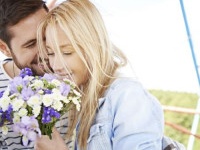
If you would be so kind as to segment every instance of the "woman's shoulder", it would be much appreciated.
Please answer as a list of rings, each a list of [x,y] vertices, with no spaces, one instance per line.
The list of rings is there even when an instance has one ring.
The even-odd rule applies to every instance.
[[[109,99],[109,104],[110,102],[111,106],[115,108],[125,106],[123,107],[127,107],[127,105],[132,105],[132,107],[144,107],[149,106],[147,107],[152,107],[155,109],[161,109],[161,105],[157,98],[155,97],[146,89],[144,87],[137,79],[129,78],[118,78],[112,83],[106,95],[107,99]]]
[[[145,89],[141,83],[137,80],[130,78],[117,78],[111,85],[107,93],[105,103],[107,103],[113,116],[119,116],[117,117],[123,119],[123,115],[122,117],[121,114],[122,111],[124,115],[129,116],[136,118],[138,117],[145,118],[152,118],[158,122],[163,124],[163,111],[160,103],[157,98],[154,97],[149,91]]]
[[[115,91],[117,92],[129,90],[145,90],[145,88],[143,86],[137,79],[128,77],[122,77],[115,79],[111,84],[108,91],[111,92],[115,92]]]

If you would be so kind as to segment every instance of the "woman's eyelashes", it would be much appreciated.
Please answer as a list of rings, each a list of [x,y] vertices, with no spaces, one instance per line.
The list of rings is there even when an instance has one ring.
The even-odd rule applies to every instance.
[[[47,52],[48,57],[49,56],[53,56],[54,54],[54,52]]]
[[[71,55],[74,51],[74,49],[70,46],[61,46],[59,47],[59,51],[60,51],[62,55]],[[46,51],[48,56],[51,56],[55,55],[55,51],[54,50],[53,51],[51,47],[47,46],[46,47]]]
[[[49,57],[50,56],[54,55],[54,51],[48,46],[46,46],[46,53]]]
[[[70,55],[74,52],[70,51],[66,51],[68,52],[62,52],[63,55]],[[50,56],[54,56],[56,54],[53,52],[47,52],[47,55]]]
[[[63,52],[64,55],[69,55],[73,53],[70,51],[66,51],[68,52]]]

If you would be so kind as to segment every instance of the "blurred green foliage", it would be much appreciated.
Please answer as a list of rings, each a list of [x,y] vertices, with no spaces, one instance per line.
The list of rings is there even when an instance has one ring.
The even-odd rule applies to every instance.
[[[176,106],[186,108],[196,108],[197,102],[199,98],[197,94],[193,93],[180,92],[166,91],[160,90],[156,90],[150,89],[152,90],[148,90],[156,97],[157,97],[161,104],[169,106]],[[165,111],[165,120],[168,122],[174,123],[182,126],[190,131],[192,126],[193,120],[194,115],[185,113],[174,112],[170,111]],[[180,142],[185,145],[186,149],[187,147],[188,142],[189,138],[189,135],[175,129],[171,127],[166,125],[165,128],[165,135],[166,135]],[[200,139],[195,138],[195,141],[194,145],[193,150],[199,150],[200,148]],[[199,136],[200,134],[200,121],[199,123],[197,133]]]

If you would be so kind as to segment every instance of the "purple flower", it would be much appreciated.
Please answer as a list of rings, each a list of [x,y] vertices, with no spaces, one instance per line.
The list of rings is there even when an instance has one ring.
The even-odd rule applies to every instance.
[[[66,83],[61,83],[60,87],[60,91],[63,96],[67,96],[70,90],[70,85],[64,84]]]
[[[3,95],[4,91],[1,91],[0,94],[0,99]]]
[[[50,112],[50,107],[44,107],[43,110],[42,119],[42,123],[45,124],[50,122],[51,121]]]
[[[22,69],[20,73],[20,77],[24,78],[26,76],[32,76],[33,74],[31,69],[29,68],[26,68]]]
[[[46,74],[43,76],[34,76],[30,68],[25,68],[20,72],[20,76],[14,77],[14,79],[10,81],[9,86],[5,92],[7,93],[0,92],[0,102],[2,101],[3,106],[0,106],[0,127],[8,123],[12,123],[13,131],[19,134],[22,138],[23,145],[26,146],[32,141],[36,140],[37,136],[41,136],[41,134],[48,135],[51,139],[52,129],[59,118],[66,112],[68,107],[67,103],[64,103],[64,99],[61,98],[60,102],[62,103],[59,108],[59,112],[57,109],[51,108],[55,105],[52,105],[52,100],[55,96],[53,92],[55,89],[55,94],[58,94],[58,99],[60,95],[67,98],[75,97],[76,95],[71,88],[73,89],[76,87],[71,85],[70,81],[65,83],[58,80],[55,81],[55,85],[51,81],[58,78],[52,74]],[[18,112],[21,108],[25,109],[27,115],[22,117]],[[47,103],[49,107],[44,107]],[[28,100],[33,97],[32,101]],[[61,108],[61,106],[65,108]],[[71,105],[71,103],[68,104]]]
[[[43,124],[47,124],[47,123],[51,122],[52,118],[53,117],[58,118],[56,119],[60,118],[60,113],[59,113],[52,108],[50,107],[44,107],[43,110],[42,118],[42,122]]]
[[[41,131],[40,131],[38,122],[35,118],[34,116],[28,117],[30,116],[24,116],[21,118],[21,122],[17,123],[16,122],[13,126],[13,131],[15,132],[23,135],[22,137],[22,141],[24,146],[27,146],[30,141],[35,141],[37,137],[37,136],[41,136]]]
[[[34,91],[30,88],[32,87],[24,87],[21,92],[22,97],[24,100],[28,100],[30,97],[34,95]]]
[[[47,123],[51,122],[51,116],[47,114],[43,114],[42,118],[42,122],[43,124],[47,124]]]
[[[60,117],[60,113],[58,113],[55,109],[51,108],[50,112],[51,110],[50,114],[51,116],[56,118],[59,119]]]
[[[48,81],[52,81],[52,80],[57,78],[54,76],[54,75],[45,73],[43,77],[42,78],[42,79],[46,79]]]
[[[45,89],[44,92],[46,94],[51,94],[52,92],[53,91],[49,89]]]
[[[7,121],[11,123],[13,122],[13,117],[12,119],[13,116],[12,115],[13,109],[11,105],[9,105],[8,110],[7,109],[4,113],[0,108],[0,127],[3,126],[5,121]]]
[[[27,81],[25,81],[21,78],[23,77],[15,77],[15,79],[14,77],[12,81],[10,81],[10,90],[11,94],[15,93],[19,93],[23,86],[24,87],[25,87],[27,83]]]

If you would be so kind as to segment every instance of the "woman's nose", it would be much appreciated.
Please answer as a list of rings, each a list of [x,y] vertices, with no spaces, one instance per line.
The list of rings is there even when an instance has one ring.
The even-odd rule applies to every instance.
[[[62,63],[60,58],[56,57],[55,56],[55,60],[54,58],[52,69],[55,71],[53,72],[59,72],[63,70],[63,63]]]

